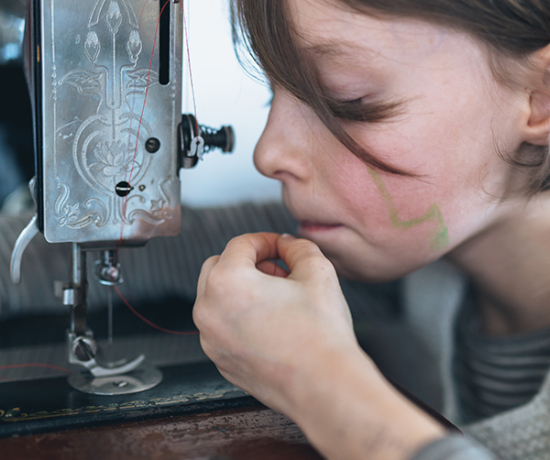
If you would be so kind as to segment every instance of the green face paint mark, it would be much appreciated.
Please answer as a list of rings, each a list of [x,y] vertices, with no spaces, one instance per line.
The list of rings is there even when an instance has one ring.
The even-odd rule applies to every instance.
[[[448,229],[444,221],[442,213],[438,205],[434,203],[429,209],[426,215],[421,217],[405,221],[400,218],[397,208],[385,184],[381,175],[371,168],[367,166],[369,172],[381,194],[384,202],[389,211],[389,214],[392,225],[397,228],[409,229],[427,221],[435,221],[435,228],[430,243],[430,248],[434,251],[438,251],[443,249],[450,243],[448,233]]]

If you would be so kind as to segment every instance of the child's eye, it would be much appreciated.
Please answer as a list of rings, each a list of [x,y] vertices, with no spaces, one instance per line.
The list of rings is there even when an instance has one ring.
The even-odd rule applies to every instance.
[[[347,105],[353,105],[360,104],[363,102],[363,98],[357,98],[352,100],[348,100],[338,101],[342,104]]]
[[[327,102],[329,107],[335,117],[343,120],[374,123],[384,121],[396,115],[400,106],[403,104],[399,102],[393,103],[370,101],[365,98],[360,98],[347,101],[339,101],[327,98]]]

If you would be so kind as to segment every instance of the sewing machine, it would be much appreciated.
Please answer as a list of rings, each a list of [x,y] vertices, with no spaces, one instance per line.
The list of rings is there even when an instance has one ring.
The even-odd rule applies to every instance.
[[[27,20],[27,76],[31,83],[36,150],[36,177],[29,183],[37,212],[17,239],[11,259],[11,277],[16,284],[22,280],[26,246],[41,232],[48,243],[69,246],[70,272],[67,281],[55,283],[56,292],[70,313],[66,342],[42,343],[43,336],[61,338],[63,331],[58,315],[21,318],[0,325],[0,457],[5,458],[109,458],[158,458],[221,459],[282,458],[319,459],[301,432],[290,420],[267,409],[224,379],[201,351],[198,335],[175,337],[152,331],[127,311],[112,310],[112,293],[123,281],[124,269],[117,254],[121,248],[140,248],[153,238],[174,236],[181,230],[180,171],[195,167],[206,153],[217,148],[226,153],[233,151],[234,133],[229,125],[216,130],[200,125],[192,114],[181,115],[182,97],[183,11],[180,0],[35,0],[30,2]],[[87,282],[103,284],[109,293],[109,330],[115,321],[122,322],[112,346],[103,329],[97,339],[88,324],[101,327],[97,312],[87,312]],[[176,298],[176,307],[165,301],[146,310],[146,315],[168,310],[174,330],[190,326],[178,322],[191,308]],[[18,375],[28,367],[44,372],[31,378]],[[98,257],[91,271],[86,259],[93,254]],[[62,374],[68,363],[71,375]]]
[[[83,367],[87,372],[73,372],[68,382],[77,389],[96,394],[125,394],[147,390],[157,385],[163,377],[160,371],[145,364],[145,355],[123,362],[104,362],[92,331],[86,326],[87,252],[100,251],[94,272],[97,282],[107,286],[117,286],[123,279],[117,253],[121,247],[142,246],[151,238],[177,235],[181,229],[179,169],[194,167],[206,152],[217,147],[227,154],[233,150],[235,136],[230,126],[215,130],[199,125],[193,115],[181,115],[182,98],[183,6],[180,1],[112,0],[77,2],[70,0],[38,0],[30,3],[27,23],[28,69],[32,94],[36,147],[36,176],[29,185],[38,211],[17,240],[12,256],[11,271],[13,282],[20,283],[24,249],[39,231],[49,243],[71,243],[71,277],[68,283],[57,287],[64,304],[71,308],[71,322],[67,337],[69,364]]]
[[[123,269],[118,258],[119,249],[144,246],[151,238],[177,235],[181,227],[180,171],[195,167],[206,153],[217,148],[228,154],[234,149],[234,132],[229,125],[216,130],[200,125],[192,114],[182,115],[183,4],[176,0],[99,0],[95,1],[39,0],[30,3],[26,25],[27,73],[32,93],[36,150],[36,175],[29,185],[36,205],[36,214],[22,232],[13,249],[10,273],[15,284],[20,282],[26,247],[40,231],[49,244],[70,244],[70,278],[55,285],[62,303],[70,309],[70,322],[66,337],[65,359],[59,357],[60,345],[48,346],[49,364],[31,357],[41,353],[42,346],[13,347],[2,353],[0,364],[58,367],[70,365],[70,377],[44,375],[33,379],[10,377],[4,365],[0,395],[0,437],[107,423],[144,417],[144,412],[158,417],[204,410],[241,404],[252,399],[224,380],[204,357],[196,335],[175,343],[169,336],[145,334],[116,340],[106,354],[87,323],[88,254],[97,254],[90,282],[104,284],[110,293],[123,281]],[[21,328],[25,331],[32,330],[32,317]],[[43,319],[38,331],[51,328]]]

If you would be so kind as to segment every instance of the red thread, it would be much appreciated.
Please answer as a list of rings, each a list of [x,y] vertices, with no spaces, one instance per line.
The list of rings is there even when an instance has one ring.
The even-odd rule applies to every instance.
[[[139,137],[146,105],[152,69],[152,64],[158,36],[160,21],[165,8],[171,3],[171,0],[166,0],[158,16],[148,70],[147,83],[144,97],[144,101],[139,120],[139,123],[136,135],[136,141],[130,174],[127,181],[130,185],[136,161],[139,142]],[[142,316],[129,302],[122,294],[116,285],[113,289],[130,311],[148,325],[154,328],[164,332],[176,335],[191,335],[198,334],[198,331],[186,332],[170,330],[159,326]],[[197,120],[196,111],[196,104],[191,66],[191,62],[185,14],[182,2],[180,2],[182,9],[184,30],[188,61],[195,116]],[[123,233],[125,228],[127,207],[129,195],[126,195],[122,210],[122,219],[120,237],[114,259],[115,266],[123,243]],[[140,19],[140,25],[142,19],[143,13],[149,0],[147,0],[141,12]],[[196,123],[196,132],[199,132],[198,120]]]
[[[193,104],[195,119],[196,127],[196,131],[197,136],[200,135],[197,113],[196,99],[195,94],[193,75],[192,70],[190,50],[188,34],[188,26],[184,10],[183,4],[180,0],[180,3],[182,8],[183,16],[183,24],[185,40],[186,47],[186,51],[188,63],[189,73],[191,89]]]
[[[191,331],[187,332],[170,330],[157,325],[152,322],[144,317],[138,312],[132,306],[121,293],[117,286],[113,286],[117,294],[124,303],[130,310],[130,311],[144,322],[150,326],[161,331],[172,334],[177,335],[195,335],[199,333],[198,331]]]
[[[157,41],[161,17],[164,10],[170,4],[170,0],[167,0],[162,8],[158,17],[155,32],[148,70],[147,81],[144,97],[144,100],[140,116],[136,137],[135,147],[129,176],[127,181],[130,185],[133,174],[136,161],[140,134],[144,112],[146,107],[152,69],[152,64]],[[126,220],[126,214],[129,197],[129,193],[125,198],[122,209],[122,216],[121,231],[118,246],[115,257],[114,263],[116,264],[116,261],[123,242],[123,236]],[[142,15],[145,8],[146,3],[142,11]]]
[[[71,373],[69,369],[60,366],[38,363],[31,363],[27,364],[20,364],[4,365],[0,366],[0,371],[5,370],[25,368],[42,368],[60,371],[70,375]],[[4,377],[0,377],[0,380],[9,381],[14,380],[9,378]]]

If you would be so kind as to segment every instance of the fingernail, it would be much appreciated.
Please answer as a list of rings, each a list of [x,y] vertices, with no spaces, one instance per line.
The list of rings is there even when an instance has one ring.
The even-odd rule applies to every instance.
[[[286,233],[284,234],[283,234],[279,237],[282,239],[288,240],[292,240],[297,239],[294,236]]]

